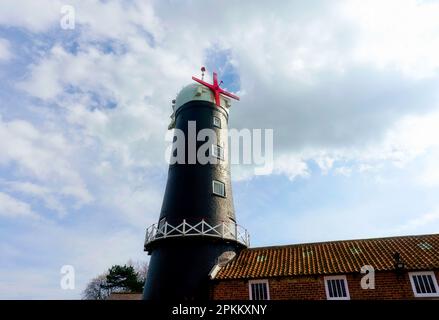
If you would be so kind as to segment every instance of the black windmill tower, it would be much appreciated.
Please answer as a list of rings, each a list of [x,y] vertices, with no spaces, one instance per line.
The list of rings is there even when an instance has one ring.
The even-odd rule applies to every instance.
[[[231,98],[239,101],[238,97],[221,89],[218,83],[217,74],[213,72],[213,85],[203,81],[205,68],[202,67],[202,80],[192,77],[196,82],[185,87],[181,90],[174,101],[172,119],[169,129],[176,129],[183,133],[186,139],[182,142],[174,138],[174,156],[184,148],[185,152],[181,159],[185,160],[169,165],[167,185],[160,215],[159,222],[148,228],[144,248],[151,256],[147,278],[144,289],[143,298],[149,300],[205,300],[209,298],[209,279],[220,269],[223,264],[234,257],[237,252],[249,245],[249,237],[246,230],[237,225],[235,215],[232,194],[230,168],[228,157],[228,136],[227,131],[229,112],[231,105]],[[197,141],[196,136],[202,129],[211,129],[217,139],[210,145],[209,139]],[[203,146],[211,162],[201,164],[191,149],[200,150]]]

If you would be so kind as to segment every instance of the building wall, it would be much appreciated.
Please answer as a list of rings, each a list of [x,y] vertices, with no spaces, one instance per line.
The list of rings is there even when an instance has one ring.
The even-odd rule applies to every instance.
[[[365,290],[361,288],[361,282],[362,274],[350,274],[346,275],[351,300],[364,299],[364,300],[371,299],[415,299],[411,285],[408,273],[403,274],[399,277],[393,272],[375,272],[375,289],[371,289]],[[324,276],[308,277],[294,277],[272,278],[268,279],[270,296],[271,300],[326,300],[326,294],[324,280]],[[248,280],[218,280],[212,284],[211,296],[215,300],[249,300]],[[439,270],[434,273],[439,284]]]

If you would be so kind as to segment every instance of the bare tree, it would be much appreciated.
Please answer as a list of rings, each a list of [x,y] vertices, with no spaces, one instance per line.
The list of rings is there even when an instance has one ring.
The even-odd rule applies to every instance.
[[[89,282],[87,286],[83,292],[82,297],[85,300],[104,300],[111,294],[110,290],[106,288],[106,285],[107,273],[104,273],[93,279]]]
[[[145,261],[138,261],[132,262],[134,261],[130,260],[128,261],[128,265],[130,265],[134,267],[134,269],[138,275],[138,279],[143,283],[145,282],[147,274],[148,268],[148,263]]]

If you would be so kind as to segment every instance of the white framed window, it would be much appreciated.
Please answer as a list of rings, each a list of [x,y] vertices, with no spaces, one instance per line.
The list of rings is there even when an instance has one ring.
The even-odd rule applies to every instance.
[[[439,290],[435,275],[433,271],[425,271],[423,272],[409,272],[409,276],[413,291],[415,297],[439,297]]]
[[[250,280],[249,283],[249,299],[252,300],[270,300],[270,297],[268,280]]]
[[[217,195],[225,197],[225,184],[219,181],[215,180],[213,180],[213,193]]]
[[[328,300],[350,300],[350,298],[347,281],[346,276],[342,275],[338,276],[328,276],[324,277],[326,295]]]
[[[221,119],[219,117],[213,116],[213,125],[218,128],[221,128]]]
[[[217,145],[212,145],[212,155],[217,158],[221,160],[224,160],[224,150],[221,146]]]

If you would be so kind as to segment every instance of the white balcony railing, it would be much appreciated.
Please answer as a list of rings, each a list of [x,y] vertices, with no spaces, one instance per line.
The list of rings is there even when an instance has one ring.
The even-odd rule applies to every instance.
[[[166,221],[163,221],[158,224],[154,224],[147,228],[145,242],[145,248],[152,242],[161,239],[175,237],[203,236],[220,238],[234,240],[248,247],[250,244],[250,237],[246,229],[233,222],[222,222],[214,226],[212,226],[203,220],[195,224],[190,224],[184,220],[179,225],[175,226],[170,224]]]

